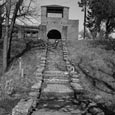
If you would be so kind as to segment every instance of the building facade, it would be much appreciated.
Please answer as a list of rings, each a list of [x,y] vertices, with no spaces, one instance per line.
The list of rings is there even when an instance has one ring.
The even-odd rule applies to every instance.
[[[77,20],[69,20],[69,7],[54,5],[48,5],[46,6],[41,6],[41,18],[40,33],[40,38],[45,40],[50,39],[70,39],[75,40],[73,39],[78,39],[78,29],[79,21]]]

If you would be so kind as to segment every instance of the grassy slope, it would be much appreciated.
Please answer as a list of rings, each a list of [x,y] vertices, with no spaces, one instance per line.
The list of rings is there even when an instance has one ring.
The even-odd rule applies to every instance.
[[[77,41],[73,41],[75,42],[69,41],[68,42],[69,57],[71,61],[71,62],[80,70],[82,75],[81,76],[81,81],[85,89],[89,91],[93,94],[101,95],[106,103],[107,103],[107,105],[111,104],[115,105],[115,80],[114,76],[112,76],[112,75],[115,70],[115,51],[114,51],[111,49],[109,47],[107,42],[103,43],[102,41],[102,43],[98,41],[84,40],[81,40]],[[106,83],[113,88],[114,89],[112,89],[107,86],[106,87]],[[93,81],[92,80],[96,79],[95,82]],[[78,67],[79,66],[81,69],[80,69]],[[83,72],[81,70],[82,68]],[[114,91],[114,94],[111,93],[113,93]],[[85,75],[84,73],[85,71]]]
[[[114,88],[115,88],[115,80],[112,76],[112,75],[115,70],[115,51],[111,50],[112,49],[107,48],[107,44],[100,44],[96,42],[98,41],[92,41],[83,40],[79,41],[73,41],[75,42],[68,41],[68,45],[69,55],[70,60],[76,65],[76,69],[78,64],[83,68],[83,70],[87,71],[88,75],[89,75],[93,78],[99,79],[100,81],[98,82],[97,81],[95,87],[94,85],[89,77],[82,74],[80,78],[82,83],[86,90],[90,91],[93,94],[98,94],[102,96],[103,98],[107,103],[107,104],[111,104],[111,103],[115,104],[115,95],[111,94],[112,90],[107,87],[106,86],[106,85],[101,82],[99,82],[102,81],[103,81],[107,83]],[[36,48],[25,52],[24,54],[22,53],[23,66],[25,75],[24,78],[20,78],[19,71],[18,66],[19,68],[18,58],[13,61],[12,66],[9,70],[1,80],[0,84],[4,87],[7,80],[13,79],[15,82],[15,94],[20,94],[25,97],[29,91],[30,88],[32,84],[36,82],[36,79],[34,73],[36,71],[36,67],[39,62],[38,63],[37,58],[39,59],[43,52],[40,50]],[[18,42],[17,40],[12,43],[16,42],[13,45],[12,56],[14,56],[22,52],[25,48],[25,45],[22,40],[21,42],[20,39]],[[10,100],[6,97],[5,101],[4,103],[4,99],[0,100],[1,105],[0,106],[1,108],[2,106],[2,111],[4,111],[4,107],[10,111],[11,111],[11,108],[6,106],[6,105],[9,105],[5,103],[9,103],[12,100],[14,104],[11,106],[13,107],[17,101],[18,100],[14,100],[10,99]],[[2,64],[2,57],[0,54],[0,60],[1,58],[0,64]],[[0,53],[2,53],[2,49],[1,48]],[[36,62],[37,60],[37,64]]]
[[[40,58],[43,53],[43,51],[39,46],[42,44],[42,41],[38,41],[38,44],[32,44],[32,41],[29,46],[30,47],[26,47],[26,45],[24,41],[22,40],[14,40],[12,43],[12,59],[13,59],[10,67],[8,71],[4,76],[1,76],[0,81],[0,115],[4,115],[10,113],[12,109],[20,99],[20,98],[24,98],[28,97],[29,91],[30,93],[30,88],[33,84],[37,82],[35,72],[37,68],[37,67],[40,63]],[[22,78],[19,72],[19,57],[23,58],[22,59],[22,67],[24,70],[24,77]],[[13,91],[12,92],[9,96],[6,94],[7,90],[8,90],[13,87]],[[2,48],[1,46],[0,55],[0,64],[2,64]],[[38,46],[38,47],[34,47],[34,45]],[[2,72],[2,66],[0,69]],[[9,87],[6,87],[7,86]]]

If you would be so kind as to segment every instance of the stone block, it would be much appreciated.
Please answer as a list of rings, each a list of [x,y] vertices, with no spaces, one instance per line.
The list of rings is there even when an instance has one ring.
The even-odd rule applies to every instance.
[[[46,88],[44,88],[43,92],[46,93],[73,93],[73,90],[69,87],[67,85],[59,84],[48,84]]]
[[[43,63],[41,63],[40,66],[43,67],[46,65]]]
[[[68,61],[65,62],[67,63],[65,64],[70,65],[70,62]]]
[[[79,79],[73,78],[70,80],[74,83],[79,83],[81,81]]]
[[[73,73],[72,78],[79,78],[79,75],[78,74],[74,74]]]
[[[45,81],[46,83],[55,84],[53,83],[60,84],[69,83],[69,80],[67,79],[63,79],[53,78],[51,79],[46,79]]]
[[[32,115],[71,115],[71,114],[66,112],[65,114],[65,112],[55,111],[47,111],[44,109],[45,110],[40,110],[33,113]]]
[[[46,57],[41,57],[41,60],[46,60]]]
[[[71,83],[71,86],[76,90],[83,90],[83,87],[78,83]]]
[[[43,78],[41,77],[43,76],[42,73],[36,72],[36,76],[39,77]]]
[[[33,99],[25,100],[22,99],[13,109],[12,111],[12,115],[28,115],[28,114],[31,110],[31,108],[33,104]]]
[[[37,82],[39,83],[34,84],[31,88],[32,90],[35,89],[39,89],[41,86],[42,81]]]
[[[39,93],[40,92],[30,92],[29,95],[31,97],[38,97]]]

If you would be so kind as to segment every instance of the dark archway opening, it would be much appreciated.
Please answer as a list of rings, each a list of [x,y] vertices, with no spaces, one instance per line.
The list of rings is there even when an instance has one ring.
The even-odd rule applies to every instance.
[[[52,30],[50,31],[49,31],[47,35],[48,39],[61,39],[61,33],[57,30]]]

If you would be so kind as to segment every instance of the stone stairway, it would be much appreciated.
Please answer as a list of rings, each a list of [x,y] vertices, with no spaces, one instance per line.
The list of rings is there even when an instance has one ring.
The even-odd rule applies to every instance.
[[[59,48],[58,48],[54,50],[51,49],[48,53],[47,56],[47,60],[45,54],[46,54],[46,50],[43,56],[41,58],[41,63],[42,64],[38,65],[36,72],[35,72],[37,80],[37,83],[35,84],[31,87],[31,91],[29,94],[29,98],[25,100],[21,100],[15,108],[13,109],[12,114],[13,115],[75,115],[81,115],[81,111],[80,110],[73,101],[75,100],[74,95],[75,91],[82,91],[83,89],[83,88],[80,83],[79,79],[79,75],[75,71],[73,65],[72,67],[68,60],[68,55],[67,48],[63,46],[63,50]],[[65,71],[60,70],[56,65],[57,64],[61,63],[60,62],[66,65],[65,68],[63,68]],[[34,107],[34,111],[33,109]]]
[[[37,109],[32,115],[65,115],[78,114],[80,115],[80,112],[75,104],[73,104],[74,96],[74,91],[72,85],[75,87],[77,87],[77,89],[82,90],[82,88],[80,84],[79,83],[79,79],[76,72],[72,73],[69,66],[71,65],[69,64],[67,65],[65,62],[63,59],[64,58],[66,60],[65,58],[67,58],[67,52],[64,52],[64,55],[63,52],[58,52],[58,50],[49,53],[47,58],[46,65],[46,70],[43,74],[44,78],[44,82],[42,86],[42,90],[41,94],[42,94],[38,104]],[[66,71],[62,71],[57,68],[56,65],[60,60],[68,66],[65,68]],[[72,77],[71,79],[70,77],[70,73]],[[78,85],[75,85],[76,84]]]

